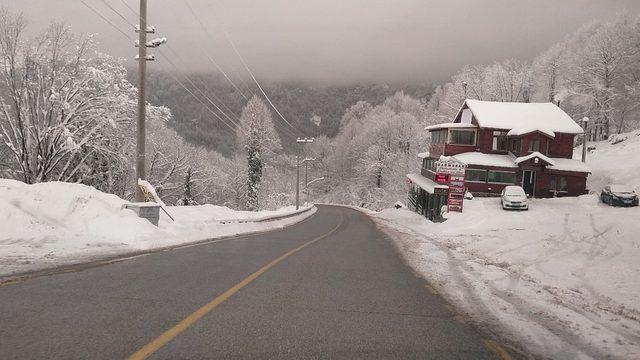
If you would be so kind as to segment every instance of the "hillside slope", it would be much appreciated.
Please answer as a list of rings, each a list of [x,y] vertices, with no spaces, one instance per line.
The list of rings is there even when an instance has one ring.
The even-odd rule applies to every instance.
[[[640,130],[636,131],[612,136],[609,140],[592,143],[587,144],[589,148],[596,148],[587,154],[587,164],[592,168],[592,173],[588,179],[588,188],[593,192],[599,192],[602,187],[610,183],[614,183],[628,186],[637,191],[640,190]],[[581,159],[581,147],[576,147],[574,154],[574,158]]]

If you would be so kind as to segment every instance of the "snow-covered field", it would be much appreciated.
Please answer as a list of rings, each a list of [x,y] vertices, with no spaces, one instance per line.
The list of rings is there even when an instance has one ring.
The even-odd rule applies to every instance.
[[[609,358],[640,359],[640,220],[640,208],[614,208],[600,204],[596,193],[580,197],[532,200],[529,212],[510,212],[501,210],[498,198],[466,200],[464,214],[449,214],[446,222],[437,225],[410,211],[389,209],[373,215],[378,223],[392,235],[409,263],[472,320],[486,325],[504,339],[537,355],[557,359]],[[628,139],[620,143],[602,142],[596,144],[597,150],[587,157],[593,173],[589,180],[589,188],[595,193],[611,181],[628,185],[638,191],[640,183],[640,132],[622,135]]]
[[[91,187],[74,184],[54,182],[29,185],[14,180],[0,179],[0,276],[8,274],[91,260],[116,255],[170,246],[202,240],[283,227],[302,220],[312,214],[315,209],[281,220],[258,222],[272,217],[296,213],[294,207],[288,207],[273,211],[249,212],[235,211],[228,208],[210,205],[181,207],[167,207],[168,212],[176,219],[172,221],[161,211],[159,227],[154,226],[146,220],[139,218],[130,210],[121,210],[121,205],[127,202],[116,196],[103,193]]]

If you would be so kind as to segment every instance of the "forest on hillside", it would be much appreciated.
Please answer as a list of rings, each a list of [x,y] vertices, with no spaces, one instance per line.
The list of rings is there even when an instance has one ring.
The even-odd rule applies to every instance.
[[[260,90],[251,80],[232,78],[233,84],[218,72],[204,73],[173,74],[151,69],[148,75],[148,100],[151,104],[165,106],[171,109],[173,116],[168,125],[174,129],[190,143],[220,152],[226,156],[232,155],[236,149],[234,139],[235,127],[243,108],[254,94],[260,94]],[[281,137],[283,146],[286,150],[290,150],[295,142],[295,136],[336,136],[340,129],[340,121],[346,109],[361,100],[377,106],[400,89],[407,94],[420,99],[428,100],[434,87],[428,84],[362,84],[315,86],[297,82],[259,83],[278,110],[299,131],[291,133],[275,111],[271,110],[275,122],[276,130]],[[136,69],[128,69],[128,79],[133,84],[137,83]],[[180,80],[184,88],[176,80]]]

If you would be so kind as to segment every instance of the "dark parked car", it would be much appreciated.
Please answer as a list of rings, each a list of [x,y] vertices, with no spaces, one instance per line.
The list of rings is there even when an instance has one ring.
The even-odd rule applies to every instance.
[[[612,206],[638,206],[639,203],[638,196],[634,191],[624,186],[616,185],[609,185],[604,188],[601,193],[600,197],[602,202],[608,204]]]

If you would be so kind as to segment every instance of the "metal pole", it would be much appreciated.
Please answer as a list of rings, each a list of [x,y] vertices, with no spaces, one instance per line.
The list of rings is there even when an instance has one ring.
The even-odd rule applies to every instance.
[[[138,87],[138,99],[137,138],[137,142],[136,177],[135,181],[136,195],[136,201],[140,202],[145,201],[143,193],[138,184],[138,179],[145,179],[145,143],[146,139],[145,134],[146,102],[146,67],[147,19],[147,0],[140,0],[140,13],[138,57],[139,84]]]
[[[307,202],[309,201],[308,188],[308,161],[305,161],[305,182],[305,189],[304,187],[305,195],[305,201]]]
[[[296,210],[300,209],[299,208],[299,186],[300,170],[300,166],[299,155],[296,155],[296,172],[297,170],[296,179]]]
[[[582,157],[582,162],[584,163],[586,162],[587,144],[587,128],[588,118],[586,117],[584,118],[583,119],[583,138]]]

